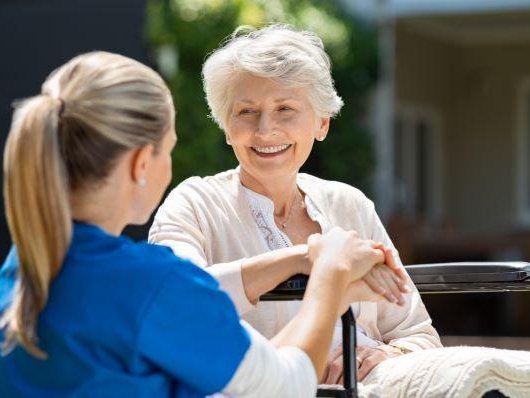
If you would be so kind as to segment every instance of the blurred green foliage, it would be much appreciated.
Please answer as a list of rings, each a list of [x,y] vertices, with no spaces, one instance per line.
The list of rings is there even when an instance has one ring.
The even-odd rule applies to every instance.
[[[224,135],[209,116],[202,88],[201,69],[205,57],[240,25],[250,25],[258,27],[271,23],[287,23],[297,28],[316,32],[323,40],[333,63],[333,74],[339,94],[344,99],[345,105],[340,115],[332,121],[330,134],[323,143],[317,143],[303,170],[323,178],[338,180],[367,189],[369,176],[374,163],[374,157],[371,136],[361,125],[359,118],[363,115],[368,93],[377,79],[377,45],[376,32],[354,20],[341,9],[337,0],[149,0],[148,4],[147,35],[153,60],[166,79],[172,91],[177,111],[176,129],[179,141],[174,153],[173,172],[173,185],[192,175],[210,175],[235,166],[237,162],[230,147],[225,143]]]

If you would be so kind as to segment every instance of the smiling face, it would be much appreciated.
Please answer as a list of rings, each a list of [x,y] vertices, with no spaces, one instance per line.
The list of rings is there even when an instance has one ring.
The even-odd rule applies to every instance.
[[[227,141],[232,147],[241,167],[241,177],[246,186],[256,184],[267,185],[280,179],[293,179],[309,156],[315,139],[326,135],[329,127],[329,118],[316,116],[304,88],[289,88],[270,79],[259,77],[244,73],[239,76],[233,84],[234,90],[230,111],[225,125]]]

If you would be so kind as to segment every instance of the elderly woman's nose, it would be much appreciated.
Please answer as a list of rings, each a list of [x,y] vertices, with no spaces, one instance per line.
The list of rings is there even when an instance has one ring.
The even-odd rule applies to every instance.
[[[271,133],[273,131],[274,127],[274,121],[272,117],[266,113],[262,112],[259,117],[257,125],[257,132],[263,134]]]

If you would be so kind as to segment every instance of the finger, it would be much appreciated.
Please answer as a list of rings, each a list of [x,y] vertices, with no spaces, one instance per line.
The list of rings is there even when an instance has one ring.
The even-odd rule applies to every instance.
[[[400,291],[406,294],[410,293],[413,291],[412,290],[408,284],[408,280],[399,277],[394,273],[390,273]]]
[[[356,351],[357,357],[361,362],[363,361],[373,353],[371,352],[375,349],[369,347],[363,346],[358,346]]]
[[[372,246],[372,253],[374,257],[374,260],[375,264],[381,264],[385,262],[385,253],[383,249],[373,248]]]
[[[380,266],[373,272],[378,274],[377,275],[378,280],[385,286],[385,290],[387,290],[387,294],[389,297],[389,301],[396,304],[403,300],[401,291],[399,289],[395,281],[391,276],[392,272],[388,267],[384,266]]]
[[[375,241],[371,241],[372,247],[376,249],[384,250],[385,247],[383,243],[378,241],[377,242]]]
[[[382,355],[382,352],[378,350],[372,349],[371,353],[362,363],[359,369],[358,376],[359,380],[361,381],[381,362],[388,358],[386,355]]]
[[[370,359],[371,358],[369,358],[362,362],[358,372],[358,377],[359,381],[362,381],[370,372],[375,366]]]
[[[395,274],[400,278],[405,280],[407,279],[406,272],[403,267],[400,266],[395,259],[392,250],[388,248],[384,248],[385,260],[385,264],[394,271]]]
[[[390,272],[388,269],[380,268],[381,275],[381,279],[385,281],[387,289],[388,289],[395,299],[395,301],[398,305],[403,306],[405,302],[402,291],[398,287]]]
[[[397,286],[396,282],[393,278],[393,274],[391,270],[385,265],[379,265],[373,272],[374,276],[383,286],[386,292],[385,297],[388,301],[393,303],[397,303],[401,297],[401,292]]]
[[[386,281],[381,278],[377,270],[373,269],[370,273],[366,275],[363,279],[371,290],[374,291],[374,294],[381,296],[389,302],[393,303],[397,302],[392,293],[387,286]],[[372,284],[377,286],[378,290],[374,290],[372,287]]]
[[[386,292],[384,285],[377,280],[374,276],[372,271],[371,271],[363,277],[363,279],[371,290],[375,293],[380,295],[384,295]]]
[[[340,357],[333,361],[330,365],[330,367],[326,383],[331,384],[337,384],[343,372],[343,363],[342,354]]]

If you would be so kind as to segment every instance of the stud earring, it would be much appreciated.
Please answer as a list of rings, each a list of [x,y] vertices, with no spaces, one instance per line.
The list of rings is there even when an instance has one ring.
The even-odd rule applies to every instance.
[[[141,187],[145,187],[146,185],[146,181],[145,177],[140,177],[138,181],[138,185]]]

